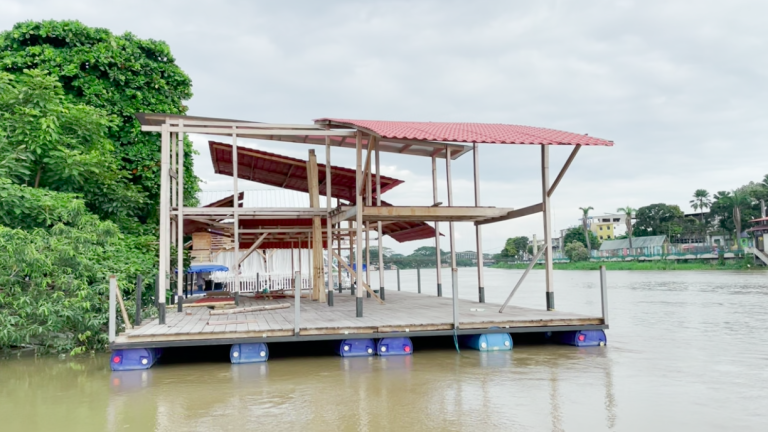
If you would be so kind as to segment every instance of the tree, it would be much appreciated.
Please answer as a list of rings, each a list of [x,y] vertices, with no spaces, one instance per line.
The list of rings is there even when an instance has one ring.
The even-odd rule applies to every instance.
[[[701,223],[704,224],[704,209],[710,208],[711,204],[710,196],[708,192],[704,189],[697,189],[694,194],[693,198],[690,202],[691,206],[694,210],[701,210]]]
[[[636,236],[645,236],[670,235],[679,232],[684,214],[678,206],[659,203],[638,208],[635,214],[635,222],[633,230]]]
[[[585,261],[589,260],[589,252],[586,248],[582,243],[577,241],[570,242],[566,245],[564,253],[568,259],[572,262],[576,262]]]
[[[372,263],[377,263],[378,261],[378,252],[379,254],[378,246],[373,246],[369,248],[370,252],[370,259]],[[393,253],[393,249],[386,247],[382,247],[383,256],[381,257],[384,259],[391,257]]]
[[[582,225],[584,233],[584,237],[586,242],[586,246],[588,250],[592,250],[588,233],[589,232],[588,225],[588,219],[589,211],[594,209],[590,206],[585,208],[584,207],[580,207],[583,213],[582,220]]]
[[[33,345],[43,351],[79,353],[84,351],[106,348],[108,341],[106,329],[108,314],[108,276],[116,273],[129,311],[134,307],[133,281],[138,273],[145,275],[148,282],[156,268],[156,245],[153,238],[123,235],[112,222],[100,220],[88,211],[85,202],[75,195],[15,184],[6,179],[0,179],[0,194],[4,205],[0,206],[0,318],[0,351],[15,347]]]
[[[738,247],[738,240],[741,233],[743,225],[756,216],[757,212],[754,208],[755,201],[746,191],[737,189],[731,192],[722,191],[715,194],[715,201],[712,205],[712,212],[720,217],[719,223],[724,230],[735,232],[735,239],[734,244]]]
[[[562,243],[566,245],[575,241],[581,243],[586,247],[586,241],[581,228],[577,227],[572,227],[567,230],[564,238]],[[595,234],[589,231],[590,246],[595,250],[599,249],[601,242]]]
[[[627,207],[617,209],[617,212],[625,216],[625,221],[627,229],[627,236],[629,240],[629,248],[631,249],[633,248],[632,243],[632,234],[633,230],[632,219],[634,214],[636,210],[629,206],[625,206]]]
[[[416,249],[410,256],[429,257],[436,257],[436,248],[432,246],[423,246]],[[447,253],[441,249],[441,257],[444,257]]]
[[[114,151],[119,169],[130,176],[130,182],[139,186],[149,199],[140,202],[139,216],[142,222],[156,218],[159,199],[159,152],[160,146],[158,134],[143,133],[133,114],[141,112],[184,114],[188,108],[182,103],[192,97],[190,78],[176,65],[167,43],[160,41],[140,39],[130,33],[114,36],[108,29],[88,27],[77,21],[29,21],[16,24],[11,30],[0,33],[0,69],[17,76],[23,75],[25,70],[35,69],[48,72],[61,83],[64,93],[74,102],[101,109],[117,119],[107,130],[107,136],[115,145]],[[199,181],[192,168],[193,147],[188,139],[185,143],[185,202],[194,205]]]
[[[124,227],[135,223],[135,218],[145,199],[140,189],[128,182],[127,175],[120,171],[113,155],[113,147],[108,137],[108,129],[114,125],[113,118],[100,110],[80,104],[75,104],[65,97],[60,83],[55,79],[39,71],[28,71],[15,77],[0,71],[0,155],[8,155],[0,163],[0,175],[17,184],[63,192],[76,193],[83,197],[89,210],[103,218],[112,220]]]
[[[514,238],[509,238],[506,242],[504,247],[500,253],[501,257],[508,258],[512,258],[517,257],[518,253],[518,249],[515,247],[515,243]]]

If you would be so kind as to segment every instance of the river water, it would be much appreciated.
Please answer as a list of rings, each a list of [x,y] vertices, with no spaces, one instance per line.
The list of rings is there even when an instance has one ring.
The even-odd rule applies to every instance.
[[[607,347],[586,349],[552,345],[517,344],[511,353],[456,352],[451,343],[415,350],[413,357],[346,359],[329,356],[274,356],[267,364],[230,365],[226,350],[190,353],[206,361],[190,362],[166,361],[147,371],[110,373],[107,355],[61,360],[54,358],[5,360],[0,362],[0,431],[220,431],[275,430],[300,431],[493,431],[497,430],[638,431],[738,431],[768,431],[768,342],[764,332],[768,297],[768,273],[711,271],[608,272],[610,320]],[[600,296],[598,272],[555,271],[557,309],[599,315]],[[486,269],[487,301],[502,302],[522,271]],[[542,308],[545,300],[542,271],[533,271],[516,296],[512,304]],[[459,276],[461,298],[476,298],[476,271],[461,268]],[[425,295],[435,294],[435,270],[422,272],[422,289]],[[415,271],[401,271],[403,290],[416,291]],[[387,287],[395,289],[395,272],[387,272]],[[451,292],[448,271],[444,273],[446,295]]]

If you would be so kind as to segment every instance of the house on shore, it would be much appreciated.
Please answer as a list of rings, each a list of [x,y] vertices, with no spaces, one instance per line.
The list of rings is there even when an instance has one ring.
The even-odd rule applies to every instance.
[[[602,243],[597,253],[597,257],[631,257],[640,255],[645,256],[660,256],[666,254],[669,244],[668,238],[664,235],[658,236],[632,237],[630,249],[630,239],[607,240]]]

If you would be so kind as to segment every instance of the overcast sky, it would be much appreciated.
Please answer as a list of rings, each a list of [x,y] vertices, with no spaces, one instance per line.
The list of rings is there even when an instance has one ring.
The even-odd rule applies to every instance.
[[[614,148],[583,148],[552,200],[556,230],[577,224],[580,206],[593,206],[596,214],[661,202],[680,205],[685,211],[694,189],[705,188],[712,193],[760,180],[768,171],[768,25],[768,1],[463,1],[305,1],[129,2],[0,0],[0,26],[4,31],[20,20],[77,19],[86,24],[168,42],[180,67],[192,78],[194,95],[188,114],[269,122],[306,123],[321,117],[391,120],[494,122],[555,128],[614,140]],[[537,147],[485,145],[480,150],[482,204],[522,208],[541,200]],[[387,194],[386,200],[395,204],[432,204],[430,159],[383,155],[383,173],[407,181]],[[485,227],[484,251],[497,252],[509,236],[543,234],[540,214]],[[453,163],[455,204],[473,203],[471,152]],[[193,137],[201,154],[196,160],[196,170],[207,182],[202,189],[214,190],[230,183],[213,175],[205,137]],[[306,159],[308,146],[253,141],[248,145]],[[457,224],[457,250],[474,249],[474,230],[470,224]],[[571,148],[552,148],[552,166],[556,172]],[[405,253],[430,242],[398,243],[388,240],[385,244]],[[353,151],[337,150],[332,162],[351,166]],[[445,203],[444,165],[440,164],[442,199]]]

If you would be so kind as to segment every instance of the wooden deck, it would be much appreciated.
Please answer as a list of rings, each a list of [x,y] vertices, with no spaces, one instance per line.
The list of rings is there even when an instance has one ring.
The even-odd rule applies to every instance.
[[[263,305],[290,304],[288,308],[264,311],[211,316],[209,307],[191,307],[178,314],[174,306],[169,306],[165,325],[159,325],[157,319],[145,322],[142,326],[128,331],[118,336],[112,347],[125,347],[225,344],[234,339],[251,339],[258,338],[262,341],[295,340],[318,338],[329,339],[340,339],[368,334],[373,336],[395,332],[407,332],[423,335],[453,332],[452,299],[405,292],[387,291],[385,305],[378,304],[374,299],[365,299],[364,318],[355,318],[355,298],[347,291],[341,294],[335,292],[333,308],[302,297],[300,307],[300,329],[298,337],[294,334],[294,299],[260,300],[241,298],[241,308]],[[605,324],[602,318],[557,311],[549,311],[510,306],[502,313],[497,312],[501,305],[459,300],[459,329],[463,332],[477,332],[494,327],[534,331],[552,327],[589,328]],[[231,324],[219,324],[223,321],[231,321]]]

